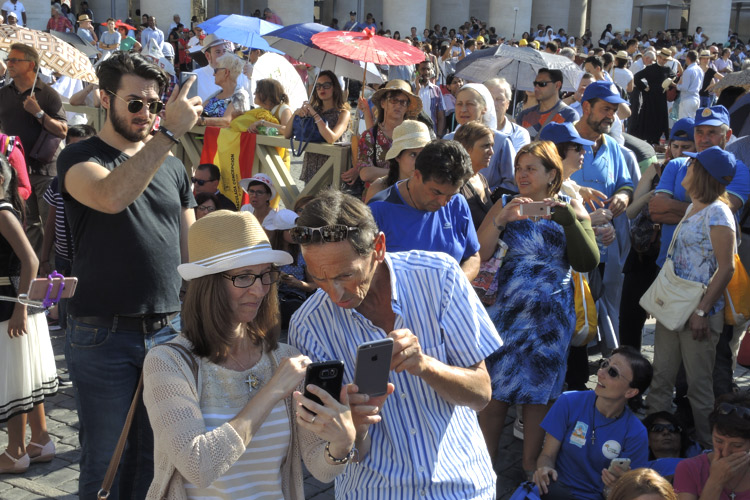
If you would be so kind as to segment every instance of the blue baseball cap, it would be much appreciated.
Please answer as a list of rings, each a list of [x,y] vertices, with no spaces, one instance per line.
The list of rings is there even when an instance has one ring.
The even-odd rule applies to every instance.
[[[583,102],[595,98],[597,98],[613,104],[627,103],[627,101],[621,98],[618,90],[614,83],[607,81],[597,81],[589,84],[585,90],[581,101]]]
[[[563,123],[558,123],[552,122],[547,125],[540,131],[539,138],[541,140],[550,141],[556,144],[567,142],[571,142],[587,146],[593,146],[595,142],[584,139],[581,137],[575,128],[572,123],[567,122]]]
[[[736,170],[736,157],[731,153],[722,149],[718,146],[714,146],[699,153],[687,152],[683,152],[684,155],[697,159],[706,171],[721,184],[728,185],[734,177]]]
[[[713,126],[730,125],[729,114],[728,110],[722,105],[700,108],[696,112],[694,124],[695,127],[703,125]]]
[[[695,123],[693,118],[687,117],[679,120],[675,123],[671,130],[670,139],[672,141],[687,141],[694,142],[694,125]],[[682,133],[687,135],[687,137],[681,136],[677,136],[678,133]]]

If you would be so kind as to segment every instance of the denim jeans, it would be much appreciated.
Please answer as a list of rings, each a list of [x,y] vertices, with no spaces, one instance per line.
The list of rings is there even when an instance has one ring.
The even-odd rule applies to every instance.
[[[149,334],[94,326],[76,321],[72,316],[68,317],[66,344],[66,357],[72,381],[76,390],[76,401],[79,418],[79,439],[82,451],[81,455],[79,485],[79,498],[83,500],[95,500],[123,426],[140,377],[145,356],[150,348],[173,339],[180,330],[181,316],[177,315],[168,326]],[[108,500],[131,499],[144,499],[153,477],[153,436],[144,404],[140,401],[130,431],[127,444]]]

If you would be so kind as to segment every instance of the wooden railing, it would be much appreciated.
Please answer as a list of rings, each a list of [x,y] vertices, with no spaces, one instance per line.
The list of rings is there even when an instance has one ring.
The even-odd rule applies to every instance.
[[[253,173],[265,173],[272,179],[285,206],[290,208],[300,195],[313,195],[325,187],[332,186],[338,188],[341,182],[341,173],[350,167],[351,148],[349,143],[333,144],[335,145],[314,143],[308,145],[305,152],[309,152],[327,155],[328,159],[301,192],[291,174],[277,151],[278,147],[289,148],[289,140],[281,137],[258,135],[256,139],[256,148],[253,165]],[[200,163],[205,127],[196,126],[181,138],[179,145],[173,146],[172,153],[185,164],[188,175],[192,175],[194,167]],[[98,131],[104,122],[105,112],[99,108],[63,104],[66,111],[86,114],[88,123]]]

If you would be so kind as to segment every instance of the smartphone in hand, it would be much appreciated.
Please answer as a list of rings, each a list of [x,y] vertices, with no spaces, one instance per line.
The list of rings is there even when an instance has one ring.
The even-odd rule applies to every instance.
[[[193,72],[182,72],[180,76],[180,82],[179,80],[180,90],[181,90],[186,82],[191,78],[189,77],[196,76],[186,96],[188,100],[192,98],[198,96],[198,89],[197,74]]]
[[[523,216],[538,217],[551,215],[551,207],[543,202],[532,202],[530,203],[524,203],[519,205],[520,209],[519,213]]]
[[[308,365],[304,383],[304,396],[309,399],[319,404],[324,405],[319,397],[313,394],[307,390],[307,385],[312,384],[318,386],[330,394],[336,401],[340,402],[340,393],[342,385],[344,370],[344,362],[339,360],[330,361],[318,362]]]
[[[359,393],[371,396],[380,396],[386,394],[387,390],[387,386],[393,349],[393,339],[389,337],[361,344],[358,348],[355,369],[354,383],[358,386]]]

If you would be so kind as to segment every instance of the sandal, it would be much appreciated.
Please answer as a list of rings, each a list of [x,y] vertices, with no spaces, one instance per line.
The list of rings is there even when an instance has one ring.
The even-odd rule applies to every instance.
[[[6,456],[12,461],[13,465],[9,467],[0,467],[0,474],[10,473],[13,474],[21,474],[26,472],[29,468],[30,460],[28,454],[24,454],[24,455],[17,459],[11,455],[5,450],[4,455]]]
[[[33,442],[29,442],[28,447],[34,447],[42,450],[39,455],[33,456],[29,455],[30,459],[30,463],[43,463],[50,462],[55,456],[55,443],[51,438],[47,444],[43,445],[38,444]]]

